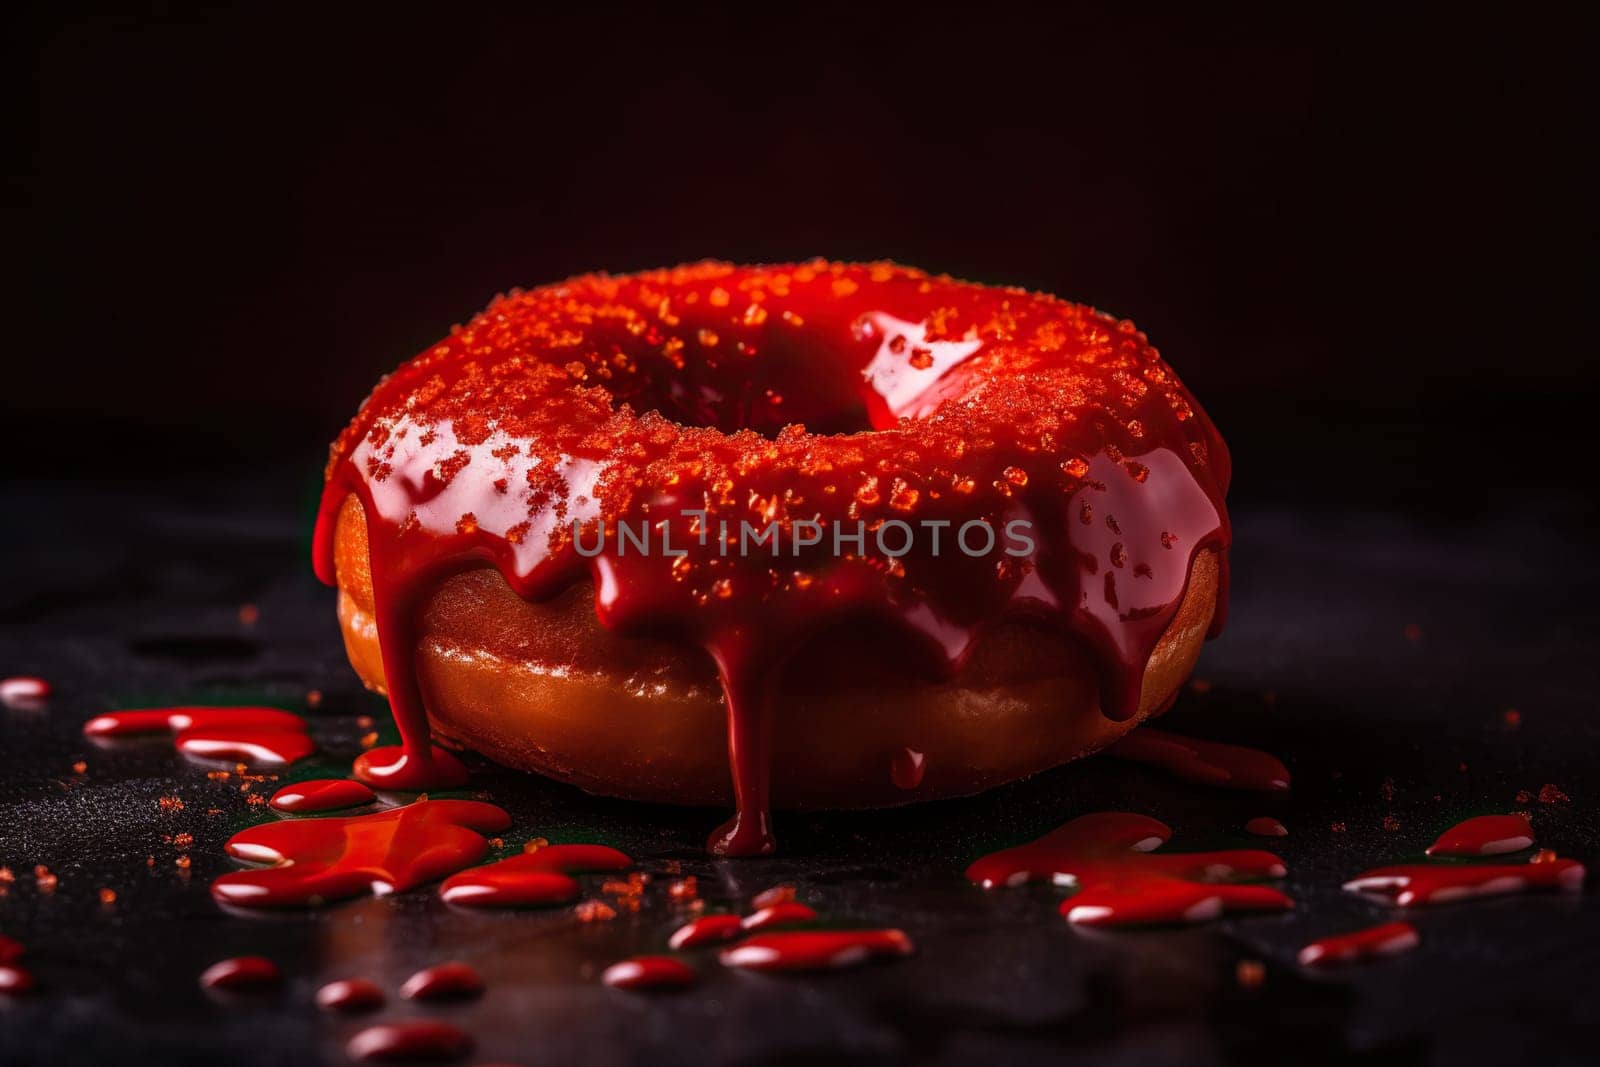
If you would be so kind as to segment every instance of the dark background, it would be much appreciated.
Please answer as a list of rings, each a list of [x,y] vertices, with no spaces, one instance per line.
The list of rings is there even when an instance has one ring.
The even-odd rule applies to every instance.
[[[1593,245],[1592,172],[1580,156],[1593,131],[1577,28],[1555,12],[1438,10],[1367,17],[1283,13],[1270,4],[1163,19],[993,5],[892,12],[822,5],[645,14],[607,7],[586,18],[538,4],[511,17],[441,5],[429,14],[198,10],[153,4],[115,14],[40,12],[11,36],[13,98],[25,101],[13,176],[23,250],[11,260],[36,288],[13,313],[0,402],[6,453],[25,476],[163,474],[303,461],[309,470],[375,379],[504,291],[595,269],[622,271],[697,259],[894,258],[940,272],[1050,290],[1138,320],[1212,412],[1238,454],[1235,502],[1372,503],[1454,512],[1504,508],[1508,489],[1566,487],[1596,381],[1582,272]]]

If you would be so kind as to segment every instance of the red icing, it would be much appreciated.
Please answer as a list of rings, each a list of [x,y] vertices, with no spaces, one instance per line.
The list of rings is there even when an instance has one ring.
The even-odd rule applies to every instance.
[[[366,979],[357,978],[330,982],[321,987],[316,994],[316,1004],[324,1010],[343,1013],[356,1013],[376,1010],[384,1004],[386,999],[382,989],[375,983]]]
[[[52,688],[46,679],[30,676],[16,676],[0,680],[0,702],[8,706],[23,708],[43,703],[51,696]]]
[[[271,960],[256,955],[223,960],[206,969],[200,976],[200,983],[204,988],[234,991],[274,988],[282,983],[282,975],[278,968]]]
[[[347,809],[372,803],[377,798],[372,790],[362,783],[344,779],[317,779],[290,784],[279,789],[270,799],[270,804],[274,809],[290,813],[308,813]]]
[[[11,965],[0,965],[0,995],[24,996],[33,992],[36,986],[35,980],[30,972],[23,968]]]
[[[617,988],[636,990],[679,989],[693,985],[697,980],[696,972],[678,959],[663,956],[642,956],[619,962],[607,968],[601,977],[604,984]]]
[[[908,748],[902,748],[894,753],[891,759],[890,767],[891,779],[898,789],[913,790],[921,784],[926,771],[925,755],[921,752]]]
[[[574,873],[627,870],[632,864],[631,858],[616,849],[597,845],[549,845],[498,862],[462,871],[445,880],[440,890],[441,897],[448,903],[476,907],[548,906],[569,903],[580,895],[580,886],[570,875]]]
[[[400,997],[410,1000],[447,1000],[475,998],[482,995],[485,989],[485,983],[477,971],[468,964],[457,961],[451,961],[416,972],[400,988]]]
[[[1161,768],[1183,781],[1234,789],[1270,791],[1282,791],[1290,788],[1290,773],[1281,761],[1268,753],[1245,747],[1188,738],[1146,726],[1130,733],[1105,750],[1108,755]]]
[[[1259,836],[1287,836],[1288,831],[1284,824],[1276,818],[1268,817],[1257,817],[1248,821],[1245,826],[1246,832]]]
[[[627,277],[589,276],[497,300],[486,312],[382,381],[333,449],[315,543],[317,574],[332,584],[335,515],[349,493],[366,511],[378,634],[404,761],[369,752],[363,777],[418,789],[451,779],[430,736],[414,661],[416,612],[442,577],[469,568],[495,566],[522,597],[546,599],[587,574],[601,623],[625,633],[672,630],[704,648],[718,667],[726,699],[736,816],[710,839],[712,851],[740,856],[770,852],[769,741],[776,679],[791,649],[842,615],[873,616],[922,640],[937,674],[957,668],[978,632],[1007,616],[1030,615],[1075,635],[1099,665],[1104,711],[1120,719],[1136,713],[1145,664],[1180,603],[1196,551],[1227,548],[1228,452],[1203,412],[1135,326],[1046,295],[977,286],[886,264],[840,265],[818,262],[762,269],[710,263]],[[704,529],[777,521],[792,545],[795,521],[816,519],[827,529],[896,520],[1032,522],[1036,549],[1030,558],[934,554],[925,535],[907,556],[889,559],[869,533],[862,548],[837,556],[830,543],[792,557],[720,555],[718,537],[697,538],[685,508],[705,508]],[[638,526],[648,511],[687,556],[618,551],[617,522]],[[612,534],[590,559],[576,553],[570,524],[606,522]]]
[[[499,808],[481,802],[448,799],[417,802],[407,806],[357,816],[277,821],[245,829],[227,841],[226,849],[233,857],[274,866],[225,874],[212,883],[212,895],[221,903],[252,908],[300,907],[372,893],[401,892],[442,877],[480,860],[490,848],[482,834],[502,831],[510,825],[509,816]]]
[[[167,731],[175,735],[173,744],[184,754],[201,758],[260,764],[288,764],[303,758],[316,750],[303,719],[293,713],[265,707],[178,707],[174,708],[111,712],[89,719],[82,731],[90,739],[105,740]]]
[[[1418,933],[1409,923],[1396,921],[1322,939],[1311,943],[1301,949],[1297,959],[1302,965],[1317,966],[1352,962],[1363,959],[1397,954],[1412,950],[1420,944]]]
[[[726,966],[758,971],[808,971],[838,969],[855,965],[877,957],[909,956],[915,951],[911,939],[899,929],[873,929],[869,930],[838,930],[766,933],[751,937],[721,951],[719,959]]]
[[[726,941],[737,937],[744,932],[741,917],[730,914],[714,914],[700,917],[684,925],[674,932],[669,940],[669,946],[676,951],[711,943]]]
[[[1472,857],[1502,854],[1527,849],[1535,843],[1529,819],[1521,815],[1487,815],[1469,819],[1445,831],[1425,852],[1430,856]]]
[[[353,1060],[386,1062],[395,1061],[416,1061],[439,1062],[463,1058],[472,1052],[473,1042],[469,1035],[457,1027],[443,1022],[413,1021],[377,1025],[358,1032],[346,1045],[346,1055]]]
[[[1583,864],[1569,859],[1557,859],[1550,862],[1515,864],[1418,864],[1389,866],[1368,871],[1345,883],[1344,889],[1355,892],[1375,892],[1393,896],[1395,905],[1405,907],[1443,903],[1476,897],[1503,895],[1542,889],[1576,890],[1582,886],[1586,873]]]
[[[747,932],[754,932],[781,926],[807,923],[815,921],[818,917],[815,911],[806,905],[791,901],[774,904],[758,910],[743,918],[741,922],[742,929]]]
[[[1127,813],[1098,813],[1079,817],[1031,843],[984,856],[967,868],[967,878],[987,889],[1044,880],[1078,889],[1060,908],[1070,922],[1094,925],[1194,922],[1213,918],[1227,911],[1278,910],[1291,908],[1294,902],[1279,890],[1264,886],[1227,884],[1222,880],[1277,878],[1287,873],[1281,858],[1255,849],[1176,854],[1149,854],[1170,838],[1171,829],[1153,818]]]

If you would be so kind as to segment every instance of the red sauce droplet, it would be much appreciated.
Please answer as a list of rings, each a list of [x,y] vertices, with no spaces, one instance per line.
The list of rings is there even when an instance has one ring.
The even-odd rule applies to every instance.
[[[1430,856],[1472,857],[1502,854],[1527,849],[1535,843],[1529,819],[1521,815],[1487,815],[1469,819],[1445,831],[1425,852]]]
[[[330,982],[321,987],[316,994],[316,1003],[322,1010],[350,1014],[376,1010],[384,1004],[386,999],[382,989],[375,983],[366,979],[357,978]]]
[[[760,909],[784,902],[796,900],[796,887],[791,884],[779,884],[762,891],[754,896],[751,900],[750,905],[752,909]]]
[[[669,939],[669,947],[675,950],[681,950],[717,942],[732,940],[744,932],[740,916],[729,914],[714,914],[700,917],[687,923],[674,932]]]
[[[464,785],[471,777],[466,768],[454,755],[437,746],[430,746],[427,760],[413,758],[415,754],[404,746],[379,746],[362,753],[353,762],[352,773],[358,778],[380,788],[404,790],[449,789]]]
[[[333,449],[314,542],[317,574],[333,584],[337,512],[352,494],[365,513],[382,666],[402,747],[363,756],[357,776],[395,788],[428,788],[465,779],[460,766],[432,745],[416,664],[418,612],[441,580],[462,569],[492,564],[520,596],[540,600],[586,578],[594,583],[599,621],[622,634],[672,625],[712,657],[724,691],[735,816],[707,841],[714,854],[759,856],[776,848],[769,808],[772,718],[786,711],[774,688],[794,649],[844,614],[873,614],[927,646],[936,674],[956,670],[980,632],[1018,614],[1049,613],[1092,654],[1107,715],[1125,720],[1137,712],[1145,666],[1182,600],[1194,556],[1205,549],[1225,554],[1231,537],[1223,501],[1232,468],[1221,437],[1143,335],[1088,308],[1045,296],[966,284],[891,265],[813,263],[753,269],[710,262],[636,276],[586,276],[509,296],[380,383]],[[780,501],[792,493],[825,528],[904,515],[957,527],[976,516],[1025,517],[1053,535],[1048,566],[996,568],[995,559],[932,551],[929,537],[893,559],[871,540],[859,553],[721,557],[720,539],[695,537],[678,509],[706,507],[705,526],[746,518],[749,500]],[[567,516],[638,526],[648,507],[651,521],[664,512],[687,566],[661,552],[625,552],[613,536],[592,556],[579,555]],[[1068,483],[1044,475],[1036,450],[1045,438],[1086,468]],[[1070,418],[1086,394],[1114,418]],[[955,469],[941,476],[909,454],[953,457]],[[1116,515],[1121,533],[1074,517],[1095,512]],[[683,573],[706,574],[719,563],[716,583],[677,580]],[[930,491],[946,478],[959,492]],[[806,360],[784,358],[803,342]]]
[[[914,790],[922,783],[926,770],[925,756],[922,752],[909,748],[902,748],[894,753],[891,759],[890,769],[891,779],[896,787],[905,790]]]
[[[1257,817],[1248,821],[1245,826],[1246,832],[1259,836],[1287,836],[1288,831],[1285,825],[1276,818],[1268,817]]]
[[[760,934],[721,951],[719,959],[726,966],[758,971],[812,971],[838,969],[853,966],[874,958],[910,956],[915,948],[906,933],[897,929],[871,929],[788,932]]]
[[[1130,733],[1105,750],[1108,755],[1157,767],[1184,781],[1240,790],[1283,791],[1290,788],[1290,773],[1280,760],[1268,753],[1246,747],[1193,739],[1146,726]]]
[[[619,962],[608,967],[602,976],[603,983],[611,987],[634,990],[653,990],[680,989],[693,985],[697,980],[696,972],[678,959],[664,956],[642,956]]]
[[[454,1000],[475,998],[482,995],[485,989],[485,983],[477,971],[467,963],[451,961],[416,972],[399,988],[401,997],[408,1000]]]
[[[31,973],[25,969],[17,966],[0,964],[0,995],[23,996],[32,993],[36,987],[36,983]]]
[[[1283,910],[1293,907],[1292,899],[1270,886],[1232,884],[1228,881],[1283,877],[1287,869],[1281,857],[1259,850],[1236,850],[1178,854],[1149,854],[1170,839],[1171,829],[1153,818],[1126,813],[1098,813],[1079,817],[1031,843],[984,856],[967,868],[967,878],[987,889],[1044,880],[1078,889],[1060,907],[1069,922],[1096,925],[1194,922],[1208,920],[1230,911]]]
[[[1321,966],[1354,962],[1359,960],[1402,953],[1416,948],[1421,942],[1417,932],[1409,923],[1397,921],[1323,939],[1310,943],[1301,949],[1297,959],[1302,965]]]
[[[254,908],[277,908],[311,906],[370,893],[401,892],[440,878],[480,860],[490,848],[483,834],[502,831],[510,825],[510,817],[498,807],[473,800],[420,800],[410,805],[365,815],[277,821],[249,828],[233,836],[224,847],[232,857],[273,866],[224,874],[212,883],[212,896],[223,904]]]
[[[1345,883],[1344,889],[1354,892],[1373,892],[1392,896],[1396,905],[1406,907],[1444,903],[1478,897],[1512,894],[1544,889],[1575,891],[1583,885],[1586,871],[1582,864],[1569,859],[1558,859],[1552,862],[1517,864],[1421,864],[1399,865],[1370,870]]]
[[[462,871],[445,880],[439,894],[448,903],[473,907],[515,907],[560,905],[576,900],[580,894],[580,885],[570,876],[575,873],[623,871],[632,866],[632,859],[620,851],[604,846],[580,845],[549,845],[490,864]]]
[[[741,926],[745,932],[759,931],[781,926],[801,924],[815,921],[818,917],[816,912],[806,905],[791,901],[774,904],[756,911],[742,919]]]
[[[208,968],[201,975],[199,981],[204,988],[234,991],[259,990],[274,988],[282,983],[282,975],[278,968],[271,960],[256,955],[222,960]]]
[[[175,747],[184,754],[200,758],[259,764],[281,765],[295,762],[316,750],[302,717],[279,709],[259,707],[222,708],[217,707],[178,707],[105,713],[88,720],[83,729],[84,736],[101,742],[145,734],[167,732],[173,734]]]
[[[441,1062],[463,1058],[472,1052],[473,1042],[469,1035],[457,1027],[443,1022],[417,1021],[377,1025],[360,1031],[346,1044],[346,1054],[353,1060],[382,1062],[407,1061]]]
[[[51,696],[52,688],[45,679],[29,676],[16,676],[0,680],[0,704],[16,708],[28,708],[42,705]]]
[[[366,805],[376,800],[376,796],[371,789],[362,783],[345,779],[317,779],[290,784],[281,788],[270,798],[270,804],[274,809],[290,813],[311,813],[346,809]]]

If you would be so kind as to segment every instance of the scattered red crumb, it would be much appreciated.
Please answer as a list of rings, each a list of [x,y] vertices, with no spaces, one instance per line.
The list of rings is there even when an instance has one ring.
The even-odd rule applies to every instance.
[[[184,810],[184,803],[178,796],[163,796],[158,798],[158,805],[161,811],[170,813]]]
[[[616,918],[617,913],[615,909],[602,901],[594,900],[585,900],[576,905],[574,913],[580,922],[586,923],[610,921]]]
[[[668,884],[667,891],[669,898],[675,901],[693,900],[698,896],[697,879],[691,875]]]
[[[214,817],[222,814],[222,810],[217,808],[208,808],[205,813],[209,817]]]
[[[47,866],[41,864],[34,867],[34,874],[37,888],[40,892],[49,893],[54,891],[59,882],[58,876],[51,872]]]
[[[1389,832],[1396,832],[1402,827],[1397,817],[1390,815],[1384,815],[1381,821],[1381,826],[1384,831]]]
[[[780,884],[757,894],[751,901],[751,910],[758,910],[782,903],[794,901],[796,896],[796,890],[794,886],[789,884]]]
[[[208,779],[214,781],[225,781],[231,776],[230,772],[223,770],[213,770],[207,772]]]
[[[360,743],[363,748],[369,749],[375,746],[379,739],[379,734],[375,731],[364,734],[360,739]]]
[[[117,895],[115,891],[109,888],[100,888],[98,891],[98,897],[102,905],[109,905],[114,903],[117,899]]]
[[[1529,862],[1537,864],[1550,863],[1554,862],[1559,858],[1555,850],[1549,849],[1540,849],[1530,858]]]
[[[1423,636],[1423,632],[1420,626],[1414,623],[1409,623],[1403,629],[1403,634],[1408,641],[1417,642],[1421,640]]]
[[[362,715],[355,720],[358,728],[365,729],[371,728],[374,724],[373,717]]]
[[[1501,718],[1504,725],[1507,729],[1515,730],[1520,727],[1522,719],[1520,711],[1516,709],[1508,709],[1502,712]]]
[[[156,861],[154,855],[148,855],[147,858],[146,864],[148,868],[153,868]]]
[[[1347,829],[1346,823],[1342,821],[1337,821],[1330,824],[1330,830],[1335,833],[1344,833]]]
[[[323,701],[323,695],[320,690],[313,689],[307,692],[305,698],[305,702],[308,707],[313,709],[320,707]]]
[[[248,770],[248,765],[242,762],[235,763],[234,773],[241,775],[245,775]]]
[[[247,603],[241,606],[238,610],[238,618],[241,624],[248,626],[253,626],[259,621],[260,613],[256,605]]]
[[[503,838],[498,837],[494,837],[487,840],[490,846],[495,849],[500,849],[504,847],[505,843]]]
[[[524,845],[524,851],[529,853],[534,852],[543,847],[547,847],[549,843],[547,839],[542,837],[538,837],[528,840]]]
[[[14,872],[8,867],[0,866],[0,884],[9,884],[15,882],[16,876]]]
[[[1541,787],[1537,796],[1538,801],[1545,804],[1564,803],[1570,803],[1572,798],[1554,784],[1547,784]]]
[[[187,854],[177,856],[174,862],[176,867],[181,870],[188,870],[191,866],[191,859]]]
[[[1236,982],[1241,988],[1252,989],[1258,988],[1265,982],[1266,970],[1262,961],[1251,959],[1245,959],[1238,962],[1235,969]]]
[[[72,763],[72,769],[74,773],[80,775],[86,773],[88,766],[86,761],[80,760]]]
[[[1534,794],[1530,791],[1525,789],[1518,791],[1515,797],[1516,803],[1525,804],[1531,803],[1534,799]]]
[[[177,847],[183,849],[187,849],[193,845],[193,835],[187,832],[182,832],[172,837],[172,844]]]
[[[268,804],[268,798],[261,794],[251,794],[246,798],[249,805],[254,806],[262,806]]]

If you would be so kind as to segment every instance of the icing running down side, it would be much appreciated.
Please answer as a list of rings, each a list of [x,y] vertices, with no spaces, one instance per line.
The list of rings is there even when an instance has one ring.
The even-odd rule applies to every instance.
[[[1138,714],[1144,668],[1182,600],[1196,553],[1215,549],[1226,581],[1228,452],[1212,423],[1134,325],[1047,295],[973,285],[886,264],[843,265],[818,262],[759,269],[708,263],[632,276],[594,275],[497,299],[485,312],[381,382],[332,450],[314,545],[318,576],[333,584],[336,515],[351,495],[366,513],[378,643],[402,749],[369,757],[357,774],[396,789],[458,784],[462,769],[433,746],[416,664],[418,614],[442,579],[471,568],[495,567],[521,597],[543,601],[588,576],[600,622],[621,633],[675,634],[708,653],[723,684],[736,815],[709,842],[722,855],[770,853],[769,750],[778,676],[805,639],[844,617],[876,619],[923,642],[930,674],[957,670],[978,634],[1003,619],[1026,616],[1074,636],[1097,663],[1104,714],[1122,720]],[[957,551],[957,531],[977,519],[1005,546],[1008,523],[1028,523],[1031,551],[967,553],[987,538],[975,529]],[[742,526],[777,527],[779,547],[740,544]],[[656,551],[640,551],[618,528],[648,529]]]

